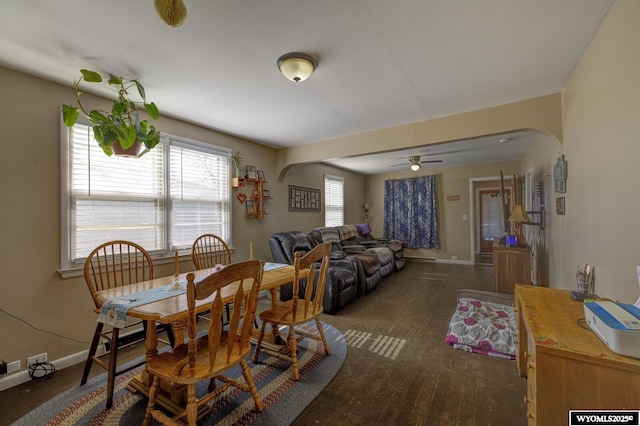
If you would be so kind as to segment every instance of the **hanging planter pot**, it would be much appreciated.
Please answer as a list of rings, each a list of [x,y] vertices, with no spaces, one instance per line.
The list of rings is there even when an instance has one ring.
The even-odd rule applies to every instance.
[[[118,90],[118,97],[113,101],[111,110],[107,111],[95,109],[87,110],[81,102],[81,92],[78,85],[83,81],[90,83],[100,83],[104,80],[98,72],[82,69],[80,79],[75,81],[74,86],[76,97],[72,104],[62,106],[64,124],[68,127],[72,127],[76,122],[81,110],[92,124],[94,137],[106,155],[123,155],[131,157],[139,157],[155,147],[160,141],[160,133],[146,120],[141,120],[138,111],[143,108],[152,119],[157,120],[160,115],[156,106],[153,102],[147,102],[144,88],[138,80],[131,80],[111,75],[107,83]],[[141,100],[137,101],[131,98],[129,92],[134,86]],[[129,147],[123,150],[120,145],[121,141],[125,141],[124,146]]]
[[[126,149],[121,146],[119,141],[116,141],[111,147],[114,156],[122,157],[135,158],[139,156],[143,148],[143,144],[137,139],[132,146]]]

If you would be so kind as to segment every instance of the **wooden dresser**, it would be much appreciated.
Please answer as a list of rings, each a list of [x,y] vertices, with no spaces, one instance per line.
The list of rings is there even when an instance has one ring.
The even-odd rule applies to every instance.
[[[523,285],[517,285],[515,291],[518,338],[517,363],[520,376],[527,377],[527,397],[528,425],[559,425],[568,424],[569,409],[640,409],[640,360],[615,354],[592,332],[584,321],[578,321],[584,318],[583,304],[572,299],[570,291]]]
[[[493,250],[493,270],[494,292],[514,294],[515,284],[531,284],[531,253],[529,248],[523,247],[510,247],[502,245],[494,245]]]

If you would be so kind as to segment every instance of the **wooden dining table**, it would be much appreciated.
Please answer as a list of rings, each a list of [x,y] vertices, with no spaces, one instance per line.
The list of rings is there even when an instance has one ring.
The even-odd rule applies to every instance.
[[[182,293],[168,298],[133,307],[127,311],[127,316],[147,321],[147,329],[145,341],[145,356],[147,361],[158,355],[158,340],[156,328],[157,323],[172,324],[176,345],[184,342],[184,331],[188,322],[188,311],[186,294]],[[124,286],[103,290],[97,293],[96,299],[101,306],[108,299],[121,298],[150,289],[173,285],[176,278],[172,276],[167,276]],[[279,266],[275,268],[264,270],[260,290],[269,290],[271,294],[271,302],[273,307],[277,306],[279,289],[282,285],[293,282],[294,266],[290,265]],[[166,408],[173,412],[179,411],[185,402],[185,397],[183,389],[169,384],[162,384],[163,392],[158,397],[158,402]],[[151,379],[145,369],[142,373],[131,380],[126,388],[132,391],[138,391],[148,396]],[[196,282],[216,272],[217,268],[210,268],[182,273],[178,277],[179,282],[186,283],[187,273],[194,273]],[[196,312],[201,313],[210,309],[215,293],[209,297],[196,302]],[[233,293],[231,289],[227,289],[228,295],[223,288],[222,301],[231,301]]]

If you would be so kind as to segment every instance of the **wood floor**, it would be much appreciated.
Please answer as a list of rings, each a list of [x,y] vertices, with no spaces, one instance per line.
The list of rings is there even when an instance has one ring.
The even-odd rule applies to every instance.
[[[295,421],[293,425],[401,425],[526,425],[525,403],[526,381],[518,376],[516,362],[455,350],[445,344],[444,339],[456,301],[456,290],[466,288],[491,291],[491,268],[487,266],[470,266],[408,261],[405,268],[385,279],[369,295],[358,299],[334,315],[324,315],[323,320],[337,328],[344,334],[349,345],[345,363],[334,379]],[[28,383],[0,392],[0,424],[10,424],[25,413],[59,393],[79,383],[82,365],[58,371],[49,381]],[[120,356],[123,360],[143,353],[143,345],[137,345],[129,354]],[[94,374],[103,373],[99,367],[94,367]]]

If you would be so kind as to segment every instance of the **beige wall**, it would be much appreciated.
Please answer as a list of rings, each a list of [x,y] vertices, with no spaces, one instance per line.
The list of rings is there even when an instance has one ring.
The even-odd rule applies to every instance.
[[[470,216],[469,177],[494,176],[501,167],[508,173],[524,173],[532,166],[551,189],[550,172],[560,150],[556,141],[564,139],[563,151],[568,162],[568,190],[566,194],[566,216],[555,216],[555,194],[550,189],[544,260],[548,266],[548,284],[553,287],[575,289],[575,266],[589,262],[596,266],[596,291],[602,295],[633,303],[639,294],[634,268],[640,261],[638,253],[640,196],[636,186],[640,179],[640,145],[639,140],[640,46],[640,1],[617,0],[562,93],[561,115],[556,95],[543,99],[549,110],[538,117],[523,109],[506,111],[499,107],[459,115],[457,120],[436,122],[440,141],[454,140],[456,135],[481,136],[465,125],[481,129],[482,117],[490,117],[495,128],[514,130],[509,120],[519,123],[517,128],[551,129],[542,144],[536,144],[520,165],[492,164],[438,171],[440,177],[443,249],[421,253],[430,257],[468,259],[470,254],[470,230],[461,217],[464,212]],[[12,362],[46,351],[52,361],[86,351],[95,322],[90,298],[82,278],[60,279],[58,273],[60,256],[60,237],[59,106],[73,97],[70,89],[0,67],[3,92],[0,101],[0,128],[5,151],[0,161],[1,192],[0,234],[2,238],[0,300],[0,357]],[[382,184],[389,175],[365,177],[320,165],[298,166],[279,173],[291,164],[323,160],[329,151],[326,146],[306,147],[316,158],[303,158],[297,149],[277,151],[193,125],[163,117],[158,127],[163,131],[241,151],[245,162],[265,171],[274,200],[267,202],[268,217],[261,221],[243,218],[243,207],[234,199],[233,227],[234,259],[247,258],[249,242],[254,241],[256,257],[270,258],[266,239],[272,232],[297,228],[304,231],[323,224],[323,214],[287,212],[287,184],[322,188],[323,172],[346,176],[346,222],[362,222],[361,202],[370,202],[374,234],[382,234]],[[406,140],[386,139],[383,131],[379,142],[389,149],[417,145],[413,130],[430,128],[427,122],[406,127]],[[359,137],[342,141],[344,149],[356,155]],[[171,273],[169,264],[156,268],[156,275]],[[461,195],[460,202],[446,202],[446,195]],[[552,123],[562,121],[562,130]]]
[[[60,268],[60,105],[73,99],[72,89],[0,67],[0,79],[3,89],[0,99],[0,127],[4,152],[0,159],[0,177],[4,183],[1,187],[0,232],[2,238],[0,298],[0,357],[10,362],[20,359],[24,370],[27,357],[45,352],[52,361],[73,356],[87,350],[96,319],[91,307],[93,303],[82,277],[62,279],[57,272]],[[360,200],[364,191],[364,177],[323,165],[300,166],[292,170],[281,183],[276,180],[276,150],[166,117],[161,117],[157,126],[161,131],[242,152],[243,164],[254,165],[265,173],[273,200],[266,202],[267,215],[262,221],[244,217],[244,206],[234,198],[241,191],[250,193],[249,188],[233,190],[233,260],[241,260],[249,257],[249,243],[253,241],[255,257],[271,260],[268,238],[274,232],[296,228],[305,230],[324,225],[324,213],[289,213],[287,201],[288,183],[323,189],[323,173],[345,176],[345,193],[349,200]],[[171,259],[158,259],[154,261],[156,277],[172,273]],[[357,220],[361,201],[345,206],[347,220]],[[194,268],[187,254],[180,267],[185,271]],[[106,103],[103,99],[92,97],[91,103]],[[55,364],[59,368],[74,359]],[[4,380],[11,376],[0,377],[0,390]]]
[[[524,176],[527,172],[531,171],[533,185],[543,182],[544,193],[542,198],[545,210],[544,231],[540,227],[525,225],[525,236],[529,244],[533,247],[534,255],[532,261],[532,267],[537,269],[535,281],[540,285],[548,287],[557,287],[556,283],[550,281],[550,268],[560,268],[563,262],[560,255],[553,247],[552,237],[556,239],[559,218],[555,212],[555,198],[561,194],[554,194],[553,167],[562,151],[562,146],[555,138],[538,132],[528,152],[522,160],[520,176]],[[532,222],[540,222],[539,216],[531,215]]]
[[[383,236],[384,200],[384,180],[407,178],[423,175],[435,175],[437,183],[440,249],[406,249],[406,255],[421,258],[434,258],[440,260],[451,260],[455,257],[458,262],[472,262],[472,217],[474,213],[471,205],[470,184],[470,178],[499,177],[501,169],[505,175],[518,174],[520,169],[520,161],[485,163],[465,166],[449,167],[438,167],[422,168],[419,172],[405,171],[368,176],[366,186],[367,201],[370,205],[370,224],[375,236]],[[458,201],[447,201],[447,196],[460,196]],[[467,219],[463,219],[464,214]]]
[[[600,295],[633,303],[640,295],[636,273],[636,265],[640,264],[640,193],[638,186],[640,179],[640,104],[639,100],[640,90],[640,2],[633,0],[617,0],[578,65],[562,93],[564,135],[564,151],[568,165],[568,175],[566,199],[566,216],[555,218],[551,239],[550,256],[560,259],[551,263],[551,281],[554,286],[565,288],[575,288],[575,266],[589,263],[595,265],[596,292]]]
[[[499,134],[529,129],[542,131],[562,140],[561,111],[561,102],[560,93],[540,97],[434,119],[336,138],[289,148],[278,152],[277,166],[278,176],[283,176],[292,165],[345,157],[438,144],[482,136]]]

